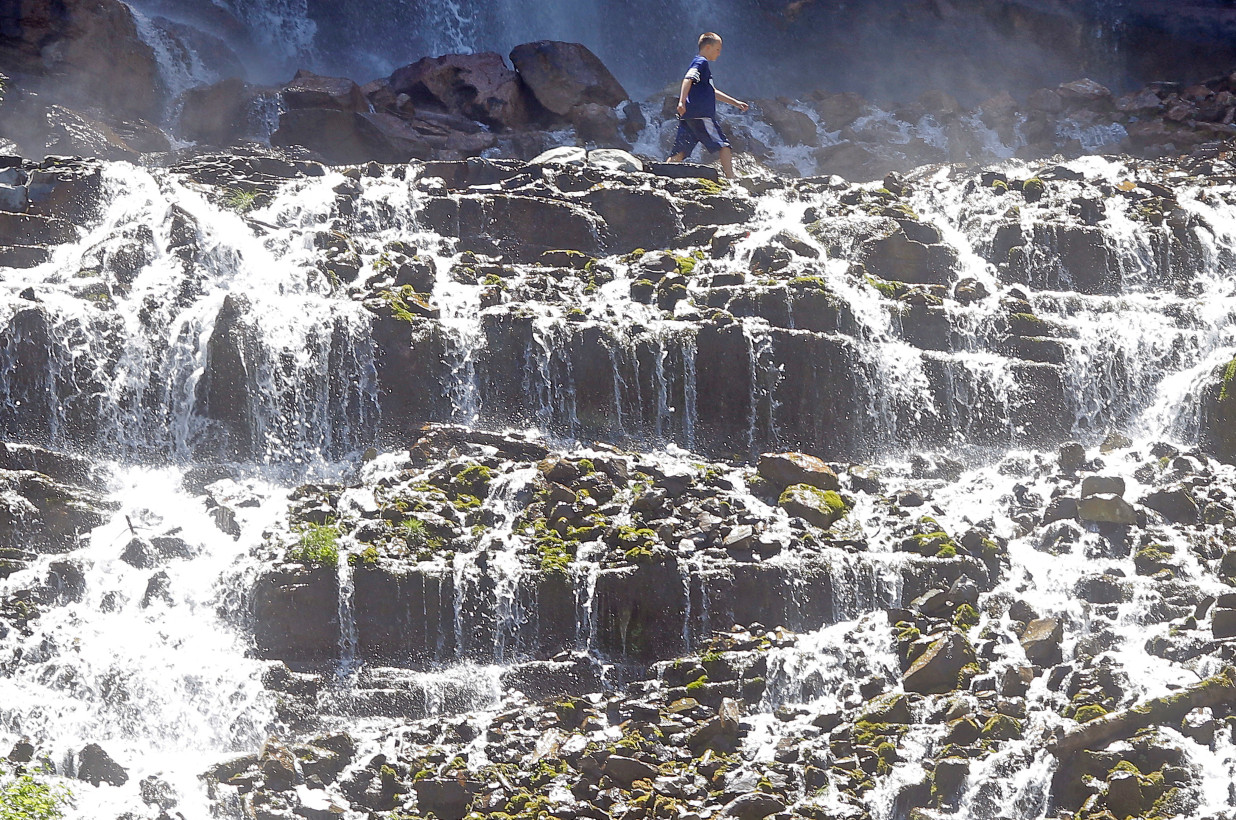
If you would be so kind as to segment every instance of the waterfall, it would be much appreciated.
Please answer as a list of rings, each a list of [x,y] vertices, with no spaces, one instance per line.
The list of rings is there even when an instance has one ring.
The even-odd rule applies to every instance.
[[[718,193],[693,181],[607,177],[612,190],[644,192],[658,184],[684,213],[734,207],[746,230],[728,252],[718,243],[639,253],[557,254],[555,226],[534,220],[499,250],[468,233],[431,228],[442,204],[484,208],[503,198],[584,212],[594,182],[531,172],[461,194],[433,185],[423,164],[341,169],[242,154],[162,168],[73,162],[98,189],[44,262],[7,270],[0,286],[0,419],[6,439],[5,540],[0,565],[0,743],[27,737],[68,776],[93,742],[128,767],[130,782],[104,793],[107,810],[135,811],[146,778],[166,780],[186,816],[218,805],[198,776],[223,763],[258,772],[266,738],[297,746],[301,768],[346,729],[358,749],[324,790],[332,800],[378,800],[383,779],[401,784],[390,800],[481,774],[454,759],[523,762],[523,733],[538,735],[546,795],[573,801],[554,756],[569,743],[627,743],[638,722],[743,701],[742,767],[820,755],[822,778],[855,742],[856,723],[876,698],[906,693],[903,632],[917,652],[941,635],[966,635],[980,672],[947,696],[916,696],[895,759],[867,760],[872,786],[850,795],[831,782],[795,792],[794,802],[901,820],[946,732],[938,712],[1013,710],[1025,734],[975,752],[948,811],[1041,817],[1055,808],[1058,767],[1044,740],[1078,728],[1067,687],[1110,672],[1113,711],[1181,691],[1222,670],[1221,656],[1183,641],[1217,623],[1234,468],[1202,453],[1208,396],[1236,346],[1231,270],[1236,232],[1229,182],[1177,184],[1161,221],[1144,198],[1090,207],[1090,195],[1147,173],[1118,158],[1029,166],[1010,159],[994,172],[1023,183],[1041,173],[1051,196],[1038,207],[958,166],[921,172],[903,201],[884,188],[765,178]],[[823,526],[798,513],[759,455],[793,448],[830,462],[808,477],[835,491],[846,517]],[[1203,744],[1169,726],[1198,806],[1221,808],[1234,763],[1230,737]],[[1060,661],[1039,663],[1024,645],[1014,606],[1061,624]],[[1060,512],[1098,495],[1132,517],[1113,522]],[[319,527],[334,534],[333,564],[295,551]],[[56,452],[39,456],[49,484],[22,472],[35,442]],[[922,613],[941,593],[973,601],[939,616]],[[80,501],[80,541],[53,501]],[[1187,494],[1194,514],[1170,509],[1153,493]],[[74,469],[73,453],[87,454],[106,481]],[[936,254],[920,268],[898,267],[899,253]],[[1059,447],[1073,438],[1084,452],[1071,468]],[[463,167],[506,173],[500,164],[475,159]],[[1083,496],[1083,478],[1112,489]]]

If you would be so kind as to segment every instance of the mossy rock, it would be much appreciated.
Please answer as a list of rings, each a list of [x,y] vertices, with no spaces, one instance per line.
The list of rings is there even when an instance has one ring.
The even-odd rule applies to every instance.
[[[908,724],[912,721],[912,716],[908,696],[904,694],[894,694],[880,697],[872,701],[862,715],[861,720],[873,723],[881,723]]]
[[[1099,704],[1088,704],[1077,709],[1072,718],[1081,724],[1107,715],[1109,711],[1103,706]]]
[[[1023,736],[1023,727],[1021,721],[1003,714],[996,714],[991,717],[983,727],[980,734],[981,739],[987,741],[1003,741],[1019,739]]]
[[[849,513],[850,506],[836,491],[822,490],[807,484],[796,484],[786,488],[777,503],[791,515],[797,516],[822,529],[827,529]]]

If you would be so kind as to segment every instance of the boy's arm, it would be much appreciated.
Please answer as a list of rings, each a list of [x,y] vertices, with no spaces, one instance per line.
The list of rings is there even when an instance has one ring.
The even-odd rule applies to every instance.
[[[715,94],[717,99],[721,101],[736,107],[743,112],[747,111],[749,107],[748,103],[745,102],[732,97],[716,89]]]
[[[676,110],[680,117],[684,115],[686,110],[685,103],[689,92],[694,82],[689,77],[682,80],[678,102]]]

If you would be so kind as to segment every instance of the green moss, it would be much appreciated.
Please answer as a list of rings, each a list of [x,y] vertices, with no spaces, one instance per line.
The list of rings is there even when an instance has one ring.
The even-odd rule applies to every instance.
[[[891,299],[898,299],[905,287],[871,275],[866,275],[863,280],[885,297]]]
[[[479,496],[485,495],[494,476],[493,469],[481,464],[472,464],[462,470],[452,478],[451,486],[468,495]]]
[[[726,184],[706,178],[701,177],[696,179],[701,192],[708,195],[718,195],[723,193],[726,189],[728,183]]]
[[[653,551],[645,547],[637,546],[624,551],[624,556],[627,560],[637,564],[651,561],[654,557]]]
[[[617,539],[620,545],[628,547],[633,546],[637,547],[650,548],[658,541],[657,535],[653,530],[629,525],[620,525],[617,529]]]
[[[556,714],[561,722],[572,727],[579,725],[583,711],[582,706],[583,702],[575,698],[567,698],[561,701],[554,702],[551,706],[552,711]],[[540,761],[543,763],[547,761]]]
[[[442,539],[432,536],[426,525],[420,518],[411,517],[404,520],[400,525],[405,542],[413,549],[427,549],[434,550],[439,549],[447,543]]]
[[[380,557],[379,549],[374,545],[370,545],[361,552],[350,554],[348,558],[350,566],[356,566],[360,564],[372,566],[377,563]]]
[[[1219,400],[1225,402],[1236,395],[1236,358],[1234,358],[1225,368],[1221,384]]]
[[[906,724],[887,723],[860,719],[854,723],[851,736],[854,745],[876,748],[891,738],[899,739],[910,729]]]
[[[709,677],[705,674],[693,681],[686,684],[687,691],[696,691],[704,688],[709,682]]]
[[[799,290],[805,290],[819,292],[827,292],[828,288],[824,278],[818,275],[803,275],[791,279],[788,283],[789,287]]]
[[[1109,713],[1106,708],[1099,704],[1088,704],[1077,709],[1073,717],[1077,722],[1082,723],[1087,722],[1104,716]]]
[[[559,543],[545,542],[537,543],[537,548],[540,559],[540,570],[547,575],[566,576],[569,571],[569,567],[573,557],[567,549]]]
[[[297,544],[288,554],[289,560],[307,564],[316,564],[332,566],[338,564],[338,548],[337,544],[339,533],[335,525],[314,525],[303,531]]]
[[[1140,777],[1142,773],[1136,765],[1126,760],[1123,760],[1119,762],[1109,770],[1109,778],[1112,773],[1119,772],[1130,772]]]
[[[992,716],[982,728],[980,736],[983,740],[1013,740],[1022,737],[1023,729],[1021,721],[1003,714],[997,714]]]
[[[1171,568],[1172,554],[1169,549],[1157,544],[1152,544],[1138,550],[1134,557],[1135,568],[1138,574],[1145,575],[1151,575],[1162,570]]]
[[[949,534],[942,530],[911,535],[902,542],[902,548],[924,556],[947,557],[955,557],[958,553],[957,545]],[[935,525],[935,521],[928,524]]]
[[[1034,177],[1023,182],[1022,187],[1023,194],[1027,200],[1032,202],[1039,200],[1046,191],[1046,184],[1040,178]]]
[[[898,655],[904,663],[911,664],[926,647],[920,648],[916,653],[914,645],[922,636],[921,630],[909,622],[902,621],[897,623],[895,627],[898,631],[896,637]]]
[[[692,256],[686,255],[674,255],[674,259],[677,265],[678,273],[683,276],[690,276],[693,272],[698,260]]]
[[[452,505],[458,510],[467,512],[480,508],[482,503],[480,499],[474,495],[462,494],[451,500]]]
[[[823,490],[805,485],[793,485],[797,487],[807,487],[823,508],[831,514],[841,517],[848,513],[849,508],[845,501],[835,490]],[[783,504],[792,497],[791,490],[794,488],[788,488],[779,499],[779,503]]]
[[[954,627],[955,626],[963,631],[968,631],[979,622],[979,614],[971,605],[963,603],[956,609],[953,620]]]
[[[396,291],[387,290],[377,293],[378,297],[386,301],[393,317],[401,321],[413,322],[432,313],[433,309],[427,296],[416,292],[409,284]]]

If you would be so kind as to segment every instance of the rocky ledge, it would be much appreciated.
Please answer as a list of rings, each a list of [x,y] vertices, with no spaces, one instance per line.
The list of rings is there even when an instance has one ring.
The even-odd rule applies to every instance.
[[[715,457],[749,457],[778,446],[829,458],[863,459],[880,447],[867,428],[877,422],[887,440],[936,447],[963,437],[974,446],[1062,442],[1079,419],[1092,427],[1120,427],[1153,387],[1154,364],[1180,366],[1172,351],[1131,349],[1079,338],[1078,309],[1105,316],[1147,293],[1165,301],[1164,328],[1191,351],[1195,309],[1214,266],[1233,264],[1221,236],[1236,168],[1215,143],[1171,163],[1112,158],[1091,172],[1057,161],[997,169],[953,166],[885,177],[882,187],[852,184],[838,177],[748,177],[729,185],[704,166],[645,164],[628,154],[565,148],[535,163],[487,160],[331,167],[267,153],[199,157],[154,176],[189,191],[247,234],[307,258],[294,283],[334,305],[363,305],[364,323],[331,309],[322,354],[343,368],[374,368],[375,391],[333,366],[313,395],[328,398],[327,414],[367,441],[405,443],[409,428],[458,417],[462,389],[485,426],[534,425],[575,437],[625,442],[670,440]],[[106,206],[119,192],[100,163],[51,156],[40,163],[13,159],[0,175],[0,259],[15,267],[37,267],[90,231],[96,239],[72,252],[81,269],[71,278],[58,274],[23,292],[23,304],[0,335],[18,365],[9,392],[21,400],[0,410],[7,429],[30,440],[90,443],[100,434],[96,397],[110,392],[91,381],[115,370],[116,349],[100,344],[93,373],[73,369],[77,338],[105,338],[117,316],[134,310],[141,333],[161,337],[167,320],[234,274],[226,259],[208,249],[219,232],[175,202],[146,220],[111,222]],[[191,392],[195,455],[207,459],[255,457],[271,445],[253,415],[275,400],[260,379],[278,377],[279,355],[261,335],[252,296],[229,292],[218,309],[203,353],[206,371]],[[1231,366],[1219,365],[1198,384],[1196,430],[1210,451],[1231,460]],[[923,389],[893,396],[878,368],[884,344],[906,343],[922,361]],[[166,275],[175,298],[156,307],[133,296],[135,280]],[[291,219],[303,192],[319,190],[323,220],[307,226]],[[967,361],[971,353],[992,357],[1013,386],[985,383]],[[1068,373],[1084,364],[1100,379],[1090,394],[1071,391]],[[65,313],[43,298],[63,290],[95,309]],[[362,443],[338,438],[320,442],[331,453]],[[474,324],[477,331],[461,339],[459,322]]]

